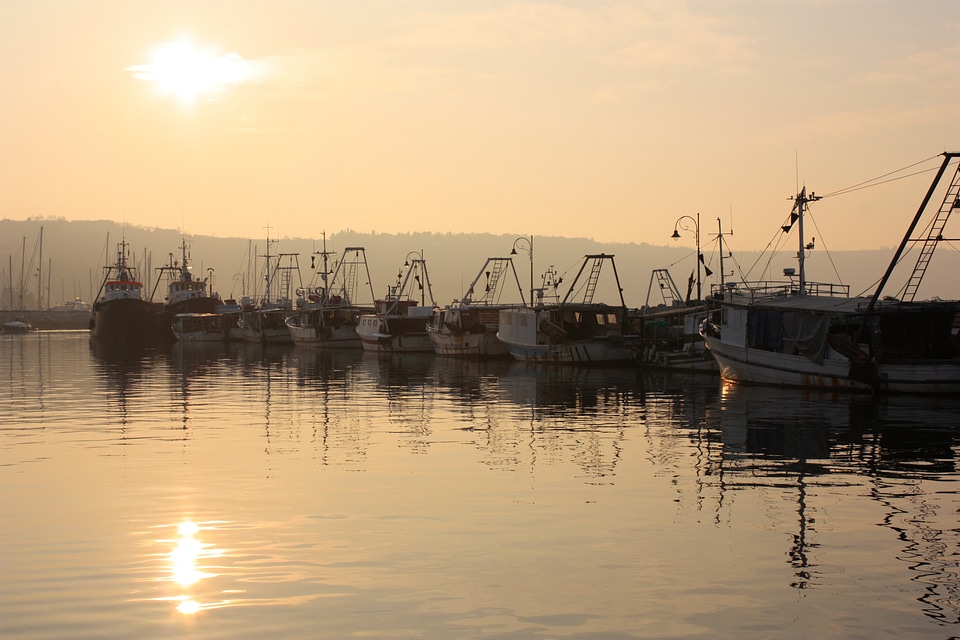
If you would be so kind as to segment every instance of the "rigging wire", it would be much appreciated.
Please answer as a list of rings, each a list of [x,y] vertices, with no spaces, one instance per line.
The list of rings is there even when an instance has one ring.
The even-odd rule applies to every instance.
[[[820,194],[820,198],[826,198],[844,194],[887,183],[930,172],[936,170],[936,167],[922,170],[887,180],[881,180],[884,178],[895,175],[932,160],[941,156],[936,155],[911,164],[901,168],[870,179],[826,194]]]
[[[821,238],[821,243],[823,246],[823,251],[826,253],[832,267],[837,278],[840,283],[844,282],[843,278],[840,275],[832,257],[832,255],[828,249],[815,219],[811,212],[810,217],[817,232]]]
[[[819,194],[818,199],[823,199],[851,193],[861,190],[935,171],[936,167],[915,171],[902,175],[897,175],[940,157],[938,154],[913,163],[862,182],[824,194]],[[762,270],[763,274],[768,271],[775,256],[779,253],[788,234],[778,230],[760,253],[755,261],[746,273],[748,277],[763,259],[764,255],[768,256]],[[827,250],[828,257],[838,279],[842,281],[832,257]],[[821,243],[823,243],[823,235],[820,231],[814,218],[814,225],[821,237]],[[789,214],[785,219],[785,223],[790,218]],[[906,256],[902,256],[898,263]],[[805,213],[810,213],[808,208]],[[735,263],[739,269],[739,264]]]

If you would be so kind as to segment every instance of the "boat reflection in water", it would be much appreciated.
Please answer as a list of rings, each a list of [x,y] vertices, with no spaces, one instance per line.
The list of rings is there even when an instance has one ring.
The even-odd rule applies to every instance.
[[[960,439],[960,399],[949,397],[923,399],[907,397],[874,398],[789,389],[763,388],[724,384],[718,415],[721,434],[723,493],[761,490],[795,501],[796,531],[787,555],[795,573],[790,585],[802,590],[821,582],[835,586],[845,580],[833,574],[833,566],[851,565],[851,557],[860,556],[859,566],[869,567],[874,561],[868,550],[877,544],[901,546],[896,556],[910,573],[925,616],[944,622],[960,623],[960,568],[955,555],[960,545],[955,492],[938,490],[938,485],[956,474],[956,452]],[[857,537],[832,525],[832,516],[855,509],[872,511],[880,536],[878,541]],[[859,504],[865,496],[873,505]]]
[[[397,637],[780,637],[788,627],[795,637],[948,637],[960,623],[957,514],[960,398],[842,396],[764,387],[726,386],[707,376],[627,367],[593,368],[443,358],[428,354],[383,354],[255,344],[182,344],[125,358],[103,353],[81,332],[0,341],[1,405],[13,425],[0,430],[0,482],[6,499],[0,537],[5,583],[18,590],[0,601],[0,635],[111,637]]]

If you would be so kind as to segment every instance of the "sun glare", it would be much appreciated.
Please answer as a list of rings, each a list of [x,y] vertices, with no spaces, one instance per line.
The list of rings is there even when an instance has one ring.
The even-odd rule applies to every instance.
[[[235,53],[221,54],[211,47],[198,47],[188,40],[181,39],[156,45],[148,63],[129,67],[136,78],[152,82],[159,93],[172,96],[182,105],[191,106],[200,98],[209,100],[232,85],[251,81],[256,75],[254,64]]]

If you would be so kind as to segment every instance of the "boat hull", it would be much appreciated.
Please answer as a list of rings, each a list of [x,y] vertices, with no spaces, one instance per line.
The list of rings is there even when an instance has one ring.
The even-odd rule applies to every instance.
[[[560,364],[568,363],[591,364],[634,362],[636,341],[625,336],[621,320],[622,310],[604,305],[580,305],[561,308],[534,310],[528,308],[501,310],[497,338],[504,343],[511,356],[516,360],[529,363]]]
[[[793,356],[726,344],[710,337],[705,337],[707,348],[717,361],[721,377],[729,382],[780,386],[790,386],[829,389],[847,389],[868,391],[872,388],[868,383],[857,382],[849,378],[850,364],[848,360],[826,360],[819,365],[802,356]]]
[[[510,354],[506,345],[497,338],[495,333],[486,332],[482,333],[470,333],[456,334],[433,330],[428,330],[428,335],[435,353],[441,355],[455,357],[492,359],[497,358],[509,358]]]
[[[173,335],[168,326],[163,323],[162,305],[155,304],[136,298],[119,298],[100,301],[94,304],[90,324],[90,334],[92,339],[105,340],[116,343],[143,343],[168,342],[172,340]]]
[[[436,310],[426,327],[427,332],[436,354],[453,357],[480,359],[508,359],[510,355],[506,345],[498,339],[497,334],[499,327],[499,312],[503,310],[516,309],[518,305],[479,305],[459,304]]]
[[[272,344],[292,344],[293,341],[289,330],[285,322],[286,317],[292,312],[288,309],[269,309],[242,312],[239,325],[242,341],[249,343]]]
[[[634,357],[633,349],[625,343],[618,341],[596,339],[592,340],[576,341],[553,345],[528,345],[512,343],[505,343],[509,353],[515,360],[533,364],[565,364],[569,363],[582,364],[620,363],[631,362]]]
[[[646,310],[630,319],[640,338],[636,353],[636,360],[641,366],[698,372],[715,373],[719,370],[716,361],[707,349],[699,328],[701,324],[707,317],[707,310],[702,305],[695,307],[671,307]]]
[[[172,331],[177,341],[186,343],[199,342],[225,342],[226,336],[223,321],[223,316],[213,313],[185,313],[176,315],[172,324]]]
[[[356,329],[356,323],[344,324],[338,327],[309,325],[301,325],[288,322],[287,326],[293,343],[300,346],[341,349],[362,349],[361,341]]]
[[[395,317],[375,315],[365,315],[361,317],[356,330],[364,350],[376,352],[434,352],[433,345],[426,331],[426,319],[422,317],[410,316]]]
[[[418,352],[425,353],[434,353],[433,346],[427,334],[425,332],[394,335],[385,335],[361,336],[361,342],[363,350],[384,353],[397,353],[401,352],[412,353]]]
[[[718,363],[721,377],[727,381],[747,384],[902,394],[960,394],[960,359],[927,360],[853,361],[830,349],[820,364],[800,355],[791,355],[729,344],[707,334],[705,340],[707,347]]]

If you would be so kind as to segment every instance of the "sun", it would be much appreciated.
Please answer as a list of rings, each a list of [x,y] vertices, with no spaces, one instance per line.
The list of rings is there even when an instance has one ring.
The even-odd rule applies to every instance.
[[[211,100],[230,86],[251,81],[256,75],[255,65],[235,53],[222,54],[212,47],[199,47],[186,38],[158,44],[152,51],[149,63],[129,67],[136,78],[152,82],[159,93],[172,96],[182,105],[191,106],[199,99]]]

